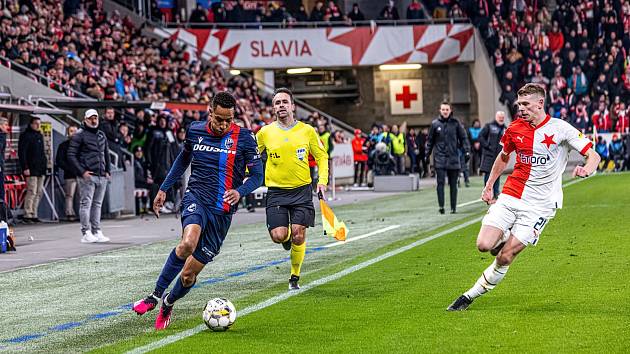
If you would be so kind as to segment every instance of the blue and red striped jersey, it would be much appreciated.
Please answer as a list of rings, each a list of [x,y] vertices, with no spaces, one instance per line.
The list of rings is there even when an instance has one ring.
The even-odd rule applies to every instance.
[[[243,184],[246,169],[260,171],[260,178],[262,182],[262,167],[254,134],[249,130],[233,124],[225,135],[219,136],[210,130],[209,122],[192,122],[188,130],[182,154],[188,155],[192,153],[191,174],[186,191],[191,193],[210,210],[219,214],[228,214],[236,211],[236,207],[223,202],[223,194],[230,189],[237,189],[242,196],[251,192],[250,188],[240,188]],[[259,183],[252,189],[258,188]]]

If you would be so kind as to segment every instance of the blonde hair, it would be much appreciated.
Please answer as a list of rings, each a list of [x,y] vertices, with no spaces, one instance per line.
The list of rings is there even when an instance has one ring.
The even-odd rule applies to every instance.
[[[519,89],[517,93],[519,97],[520,96],[537,95],[538,95],[545,99],[546,96],[546,92],[544,88],[540,85],[532,83],[528,83]]]

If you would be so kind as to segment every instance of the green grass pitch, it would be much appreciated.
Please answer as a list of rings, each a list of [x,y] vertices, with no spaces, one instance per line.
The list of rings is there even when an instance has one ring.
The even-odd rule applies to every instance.
[[[450,302],[470,287],[492,260],[490,254],[481,254],[474,248],[479,223],[466,227],[256,312],[238,318],[233,328],[223,334],[204,331],[156,350],[168,353],[192,352],[251,353],[286,352],[486,352],[495,351],[540,352],[626,352],[630,346],[629,307],[627,300],[630,294],[630,220],[627,216],[630,205],[630,173],[595,177],[565,188],[565,206],[547,226],[537,246],[528,248],[518,257],[501,284],[493,291],[476,300],[466,312],[452,313],[444,311]],[[131,349],[199,325],[202,304],[199,304],[199,316],[182,319],[164,333],[145,333],[114,345],[101,348],[96,352],[118,352]],[[308,278],[312,280],[328,275],[435,233],[434,231],[397,241],[311,273]],[[283,283],[251,294],[235,302],[237,310],[285,291]],[[476,212],[469,212],[468,219],[483,215],[483,208],[478,207]],[[460,224],[457,220],[443,228]]]

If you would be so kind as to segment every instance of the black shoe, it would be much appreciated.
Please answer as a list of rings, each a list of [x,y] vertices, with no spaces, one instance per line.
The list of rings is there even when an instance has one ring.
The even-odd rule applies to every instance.
[[[462,295],[456,299],[447,309],[447,311],[463,311],[467,309],[472,302],[469,298],[464,295]]]
[[[439,211],[440,214],[445,214],[445,209],[444,208],[440,208]]]
[[[247,209],[247,211],[251,213],[255,212],[255,208],[252,206],[248,206]]]
[[[451,209],[451,214],[456,214],[456,209]]]
[[[40,219],[36,217],[37,218],[31,218],[31,221],[34,223],[41,223],[41,220]]]
[[[300,289],[298,282],[299,280],[299,276],[293,275],[292,274],[289,280],[289,290],[296,290]]]
[[[466,188],[470,187],[470,182],[469,181],[465,181],[465,186]]]
[[[282,243],[283,248],[288,251],[291,250],[292,242],[292,237],[290,236],[288,240],[283,242]]]
[[[26,217],[22,219],[22,222],[25,224],[33,224],[34,222],[32,218],[26,218]]]
[[[501,242],[501,243],[497,245],[497,246],[490,250],[490,254],[493,256],[497,256],[498,254],[504,246],[506,242]]]

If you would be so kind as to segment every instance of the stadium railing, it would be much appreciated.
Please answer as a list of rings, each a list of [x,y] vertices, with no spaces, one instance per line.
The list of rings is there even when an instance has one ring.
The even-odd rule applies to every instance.
[[[466,18],[445,18],[441,19],[405,20],[407,19],[395,20],[371,20],[347,22],[345,21],[337,21],[333,22],[329,21],[285,22],[243,22],[235,23],[231,22],[217,23],[168,22],[157,22],[147,19],[150,24],[160,26],[167,28],[202,28],[206,29],[210,28],[235,29],[258,29],[299,28],[317,28],[340,27],[389,26],[426,25],[451,24],[457,24],[470,23],[470,19]]]
[[[0,55],[0,60],[3,65],[24,75],[29,77],[42,84],[51,82],[55,84],[65,91],[59,93],[67,95],[70,93],[70,96],[74,96],[84,98],[92,99],[93,98],[81,92],[74,89],[66,84],[54,81],[43,75],[35,72],[29,68],[22,65],[10,59]],[[33,79],[37,78],[37,80]]]

